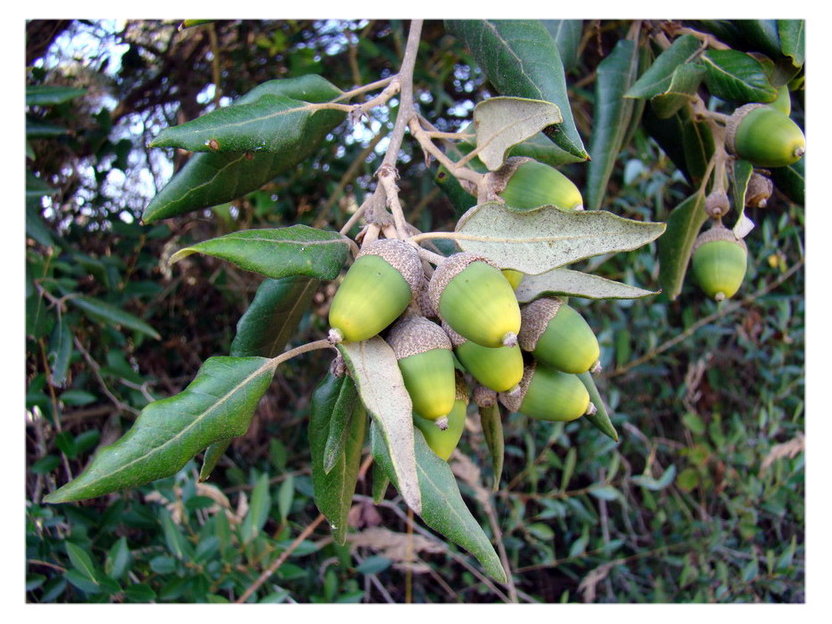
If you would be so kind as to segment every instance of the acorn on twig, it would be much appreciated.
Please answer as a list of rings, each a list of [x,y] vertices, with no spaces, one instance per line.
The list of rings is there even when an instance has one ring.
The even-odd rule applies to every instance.
[[[507,391],[517,385],[522,377],[524,364],[521,350],[519,345],[495,347],[484,347],[463,337],[452,329],[447,323],[443,322],[442,327],[450,339],[458,359],[465,368],[480,384],[497,392]]]
[[[747,269],[747,247],[744,241],[735,237],[732,231],[720,225],[711,228],[700,234],[695,241],[692,252],[692,269],[695,279],[706,295],[718,301],[732,297],[740,288]]]
[[[422,317],[415,316],[402,319],[393,326],[386,340],[396,356],[406,389],[412,400],[414,412],[429,420],[436,420],[448,414],[453,407],[456,393],[455,372],[451,342],[440,326]]]
[[[747,104],[737,109],[730,117],[727,126],[725,143],[728,151],[758,167],[784,167],[796,162],[805,154],[805,137],[799,126],[786,115],[773,107],[761,104]]]
[[[536,360],[564,372],[576,374],[588,371],[599,361],[600,349],[596,336],[584,318],[560,297],[538,299],[521,308],[522,324],[518,339],[522,349],[532,354]]]
[[[446,322],[459,334],[471,341],[486,347],[510,346],[516,343],[516,337],[520,327],[520,310],[513,289],[500,270],[488,258],[469,252],[461,252],[448,257],[436,269],[430,280],[428,292],[434,308],[438,311],[440,318]]]
[[[378,334],[402,314],[419,288],[423,275],[422,265],[417,250],[410,244],[400,239],[379,239],[364,246],[345,276],[332,301],[329,313],[329,325],[340,340],[355,342],[366,340]]]
[[[499,400],[509,411],[521,413],[536,419],[552,421],[571,421],[596,410],[591,403],[588,391],[577,375],[562,372],[535,362],[526,367],[518,391],[509,393],[499,393]]]
[[[414,424],[423,434],[428,445],[438,457],[447,461],[461,438],[464,428],[468,403],[468,394],[463,382],[458,381],[453,407],[441,423],[423,418],[416,414],[413,415]]]

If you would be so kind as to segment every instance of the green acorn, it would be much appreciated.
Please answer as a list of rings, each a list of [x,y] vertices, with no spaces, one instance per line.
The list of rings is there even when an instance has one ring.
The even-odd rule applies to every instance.
[[[572,421],[588,413],[594,413],[595,407],[590,402],[588,391],[577,375],[562,372],[534,362],[526,368],[518,390],[510,393],[500,393],[499,398],[501,403],[512,412],[518,412],[537,419],[552,421]]]
[[[453,407],[456,393],[455,382],[455,370],[451,342],[443,330],[436,324],[420,316],[403,318],[393,326],[387,339],[396,356],[406,389],[412,400],[414,412],[429,420],[436,420],[448,414]]]
[[[524,157],[511,157],[494,175],[497,194],[510,206],[517,210],[532,210],[545,205],[551,205],[566,210],[583,210],[583,201],[579,188],[560,171],[546,164]]]
[[[446,422],[437,422],[423,418],[416,414],[413,415],[414,425],[422,432],[429,447],[442,459],[447,461],[461,438],[464,428],[468,402],[468,398],[464,386],[457,388],[456,398],[450,411],[447,416]],[[444,429],[439,424],[445,424]]]
[[[438,311],[440,318],[446,322],[458,333],[469,340],[483,346],[490,347],[510,346],[516,343],[516,335],[520,328],[520,310],[511,285],[498,268],[489,259],[470,252],[461,252],[448,257],[436,269],[430,280],[428,291],[433,307]]]
[[[524,364],[521,348],[517,345],[496,347],[484,347],[465,338],[453,330],[447,323],[443,322],[442,327],[450,339],[458,359],[465,368],[480,384],[497,392],[507,391],[516,386],[522,377]]]
[[[726,148],[732,153],[758,167],[783,167],[797,162],[805,152],[805,137],[799,126],[786,115],[770,106],[759,104],[748,104],[737,109],[732,115],[727,125],[726,138]]]
[[[369,339],[383,330],[402,314],[418,289],[423,276],[423,269],[418,253],[412,245],[400,239],[380,239],[364,246],[346,275],[332,301],[329,313],[329,324],[338,339],[350,342],[357,342]]]
[[[747,265],[747,248],[743,239],[737,239],[731,231],[720,224],[700,234],[694,244],[692,254],[692,268],[695,279],[707,296],[719,301],[732,297],[739,289],[745,276]]]
[[[600,349],[596,336],[583,317],[561,298],[540,298],[523,307],[522,312],[522,324],[518,339],[520,346],[541,362],[564,372],[577,374],[588,371],[599,361]]]

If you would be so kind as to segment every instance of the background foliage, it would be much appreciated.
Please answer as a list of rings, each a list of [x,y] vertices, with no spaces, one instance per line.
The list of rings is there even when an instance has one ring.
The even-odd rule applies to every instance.
[[[397,69],[408,24],[395,21],[222,21],[179,30],[179,22],[69,20],[27,23],[27,87],[61,87],[33,91],[27,107],[26,334],[26,597],[29,602],[222,602],[238,600],[264,570],[281,560],[276,572],[250,600],[269,602],[487,602],[510,600],[512,590],[489,581],[469,556],[416,524],[396,498],[374,505],[371,478],[360,479],[345,547],[334,544],[313,503],[307,428],[310,399],[331,358],[317,351],[279,368],[246,435],[235,440],[207,483],[198,483],[199,464],[190,461],[176,476],[105,498],[57,506],[41,505],[43,496],[79,473],[98,447],[118,439],[148,402],[182,391],[205,359],[231,350],[237,322],[248,307],[261,279],[210,256],[191,255],[170,268],[166,261],[176,249],[239,229],[291,225],[340,227],[370,187],[392,120],[379,108],[362,124],[337,126],[313,158],[239,201],[149,226],[139,222],[148,201],[183,163],[184,153],[145,147],[164,128],[198,117],[268,79],[319,73],[342,89],[383,78]],[[505,422],[506,462],[499,490],[491,493],[490,466],[482,432],[471,422],[452,465],[467,501],[511,564],[517,600],[524,602],[800,602],[804,601],[804,209],[778,192],[766,208],[747,211],[758,227],[748,238],[750,270],[737,303],[718,306],[686,283],[678,299],[574,302],[600,337],[604,370],[599,385],[621,438],[617,444],[580,423],[539,426],[516,414]],[[473,105],[491,92],[465,47],[439,22],[427,21],[416,69],[417,102],[437,129],[452,131],[468,124]],[[661,221],[690,193],[690,186],[657,144],[639,128],[614,166],[604,208],[626,218]],[[572,44],[564,58],[572,112],[582,137],[590,137],[598,66],[632,25],[621,20],[547,24]],[[413,145],[406,142],[399,183],[413,222],[424,231],[449,225],[457,215]],[[656,289],[659,270],[655,243],[638,251],[593,259],[586,268],[610,278]],[[322,283],[290,344],[323,337],[330,283]],[[585,163],[561,168],[581,187],[588,181]],[[802,91],[797,90],[793,116],[802,120]]]

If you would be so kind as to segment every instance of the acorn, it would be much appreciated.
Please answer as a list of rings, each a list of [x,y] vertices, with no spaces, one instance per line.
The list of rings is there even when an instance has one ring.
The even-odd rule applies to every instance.
[[[745,202],[747,207],[764,208],[767,204],[768,200],[771,196],[773,192],[773,182],[767,177],[755,172],[750,178],[746,189]]]
[[[600,349],[596,336],[584,318],[561,298],[540,298],[523,307],[522,312],[522,324],[518,339],[521,348],[533,355],[535,359],[563,372],[577,374],[590,370],[599,361]]]
[[[577,375],[563,372],[545,366],[537,361],[527,366],[519,386],[519,391],[499,394],[499,400],[509,411],[521,413],[533,418],[551,421],[572,421],[588,413],[593,413],[595,409],[591,403],[588,391]]]
[[[506,279],[508,280],[514,290],[516,290],[523,278],[524,274],[520,271],[512,269],[502,269],[501,271]]]
[[[706,198],[705,205],[705,210],[710,217],[714,219],[720,218],[728,213],[730,209],[730,202],[727,194],[724,190],[712,191]]]
[[[396,356],[406,389],[412,400],[414,412],[429,420],[436,420],[448,414],[454,406],[456,391],[454,362],[451,343],[447,335],[437,324],[419,316],[413,316],[402,319],[395,324],[388,335],[387,341]]]
[[[450,339],[457,357],[460,362],[471,375],[483,386],[497,392],[507,391],[516,386],[522,377],[524,364],[521,348],[517,345],[496,347],[484,347],[466,339],[451,328],[448,324],[443,322],[442,327]]]
[[[747,265],[747,248],[743,239],[737,239],[729,229],[723,226],[715,226],[700,234],[694,243],[692,254],[692,268],[695,279],[706,295],[718,301],[732,297],[738,290],[745,276]]]
[[[727,125],[726,138],[726,148],[732,153],[758,167],[783,167],[797,162],[805,152],[805,137],[799,126],[786,115],[771,106],[760,104],[748,104],[737,109],[731,116]]]
[[[461,252],[448,257],[436,269],[429,282],[428,293],[434,308],[438,310],[439,316],[459,334],[471,341],[486,347],[510,346],[516,343],[516,335],[520,328],[520,310],[511,285],[494,263],[483,256],[468,252]]]
[[[566,210],[583,210],[583,200],[579,189],[571,180],[558,170],[546,164],[524,157],[514,157],[508,159],[501,169],[496,172],[497,195],[502,198],[507,205],[517,210],[532,210],[541,206],[550,205]]]
[[[468,402],[467,392],[463,385],[458,385],[455,399],[451,410],[447,415],[447,421],[444,428],[440,427],[439,423],[423,418],[417,414],[412,415],[414,424],[423,434],[428,445],[438,457],[447,461],[461,438],[464,428]]]
[[[383,330],[402,314],[419,288],[423,275],[422,265],[418,253],[412,245],[400,239],[379,239],[364,246],[348,271],[332,301],[329,313],[329,322],[334,334],[341,340],[357,342],[369,339]]]

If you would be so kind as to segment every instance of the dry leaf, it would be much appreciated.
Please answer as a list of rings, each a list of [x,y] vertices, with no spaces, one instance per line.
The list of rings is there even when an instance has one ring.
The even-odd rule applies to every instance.
[[[786,442],[774,445],[762,462],[760,470],[761,473],[768,469],[775,461],[784,457],[793,458],[804,450],[804,436],[802,432],[794,438]]]

